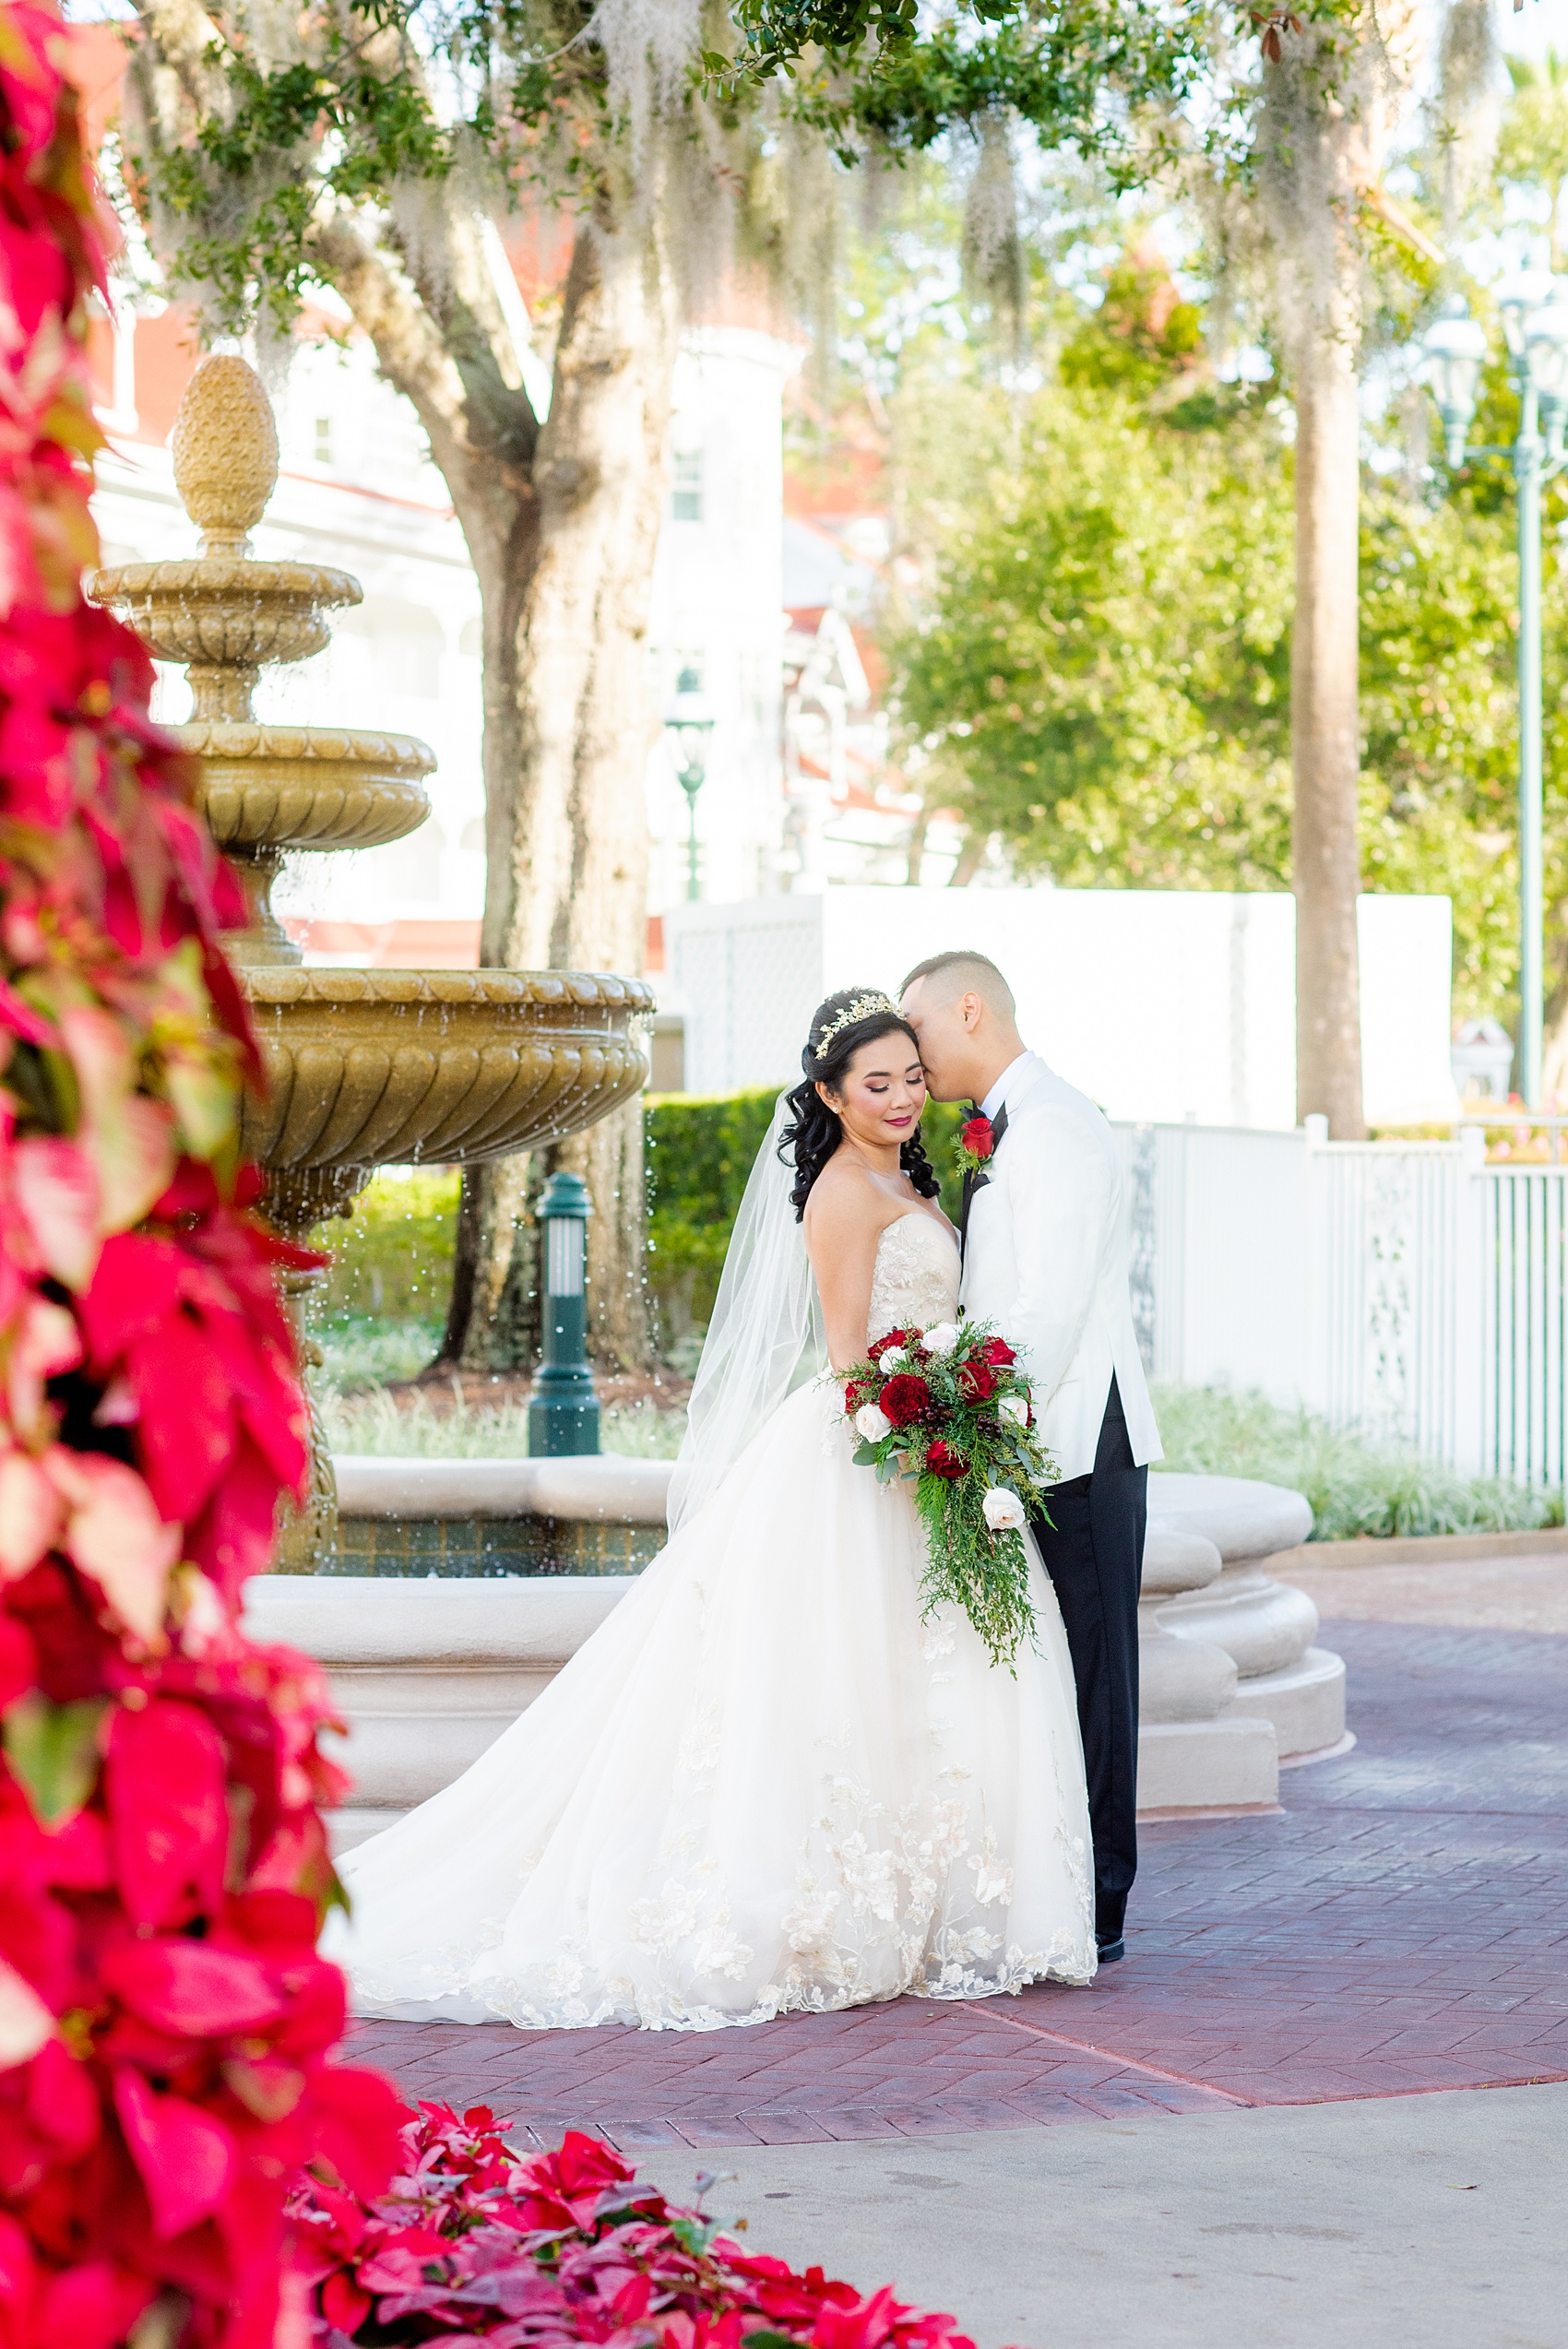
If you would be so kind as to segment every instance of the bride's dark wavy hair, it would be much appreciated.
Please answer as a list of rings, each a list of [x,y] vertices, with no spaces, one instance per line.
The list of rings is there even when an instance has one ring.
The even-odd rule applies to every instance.
[[[825,1030],[858,999],[876,991],[858,986],[831,994],[814,1013],[802,1059],[804,1081],[786,1097],[794,1119],[785,1129],[778,1147],[781,1158],[793,1150],[798,1179],[790,1197],[801,1220],[814,1182],[840,1144],[842,1128],[814,1090],[818,1082],[839,1093],[850,1061],[864,1045],[895,1032],[905,1034],[918,1053],[918,1040],[910,1025],[896,1011],[879,1011],[839,1030],[821,1051],[817,1044]],[[932,1199],[939,1194],[939,1183],[927,1157],[918,1128],[900,1148],[900,1165],[920,1195]]]

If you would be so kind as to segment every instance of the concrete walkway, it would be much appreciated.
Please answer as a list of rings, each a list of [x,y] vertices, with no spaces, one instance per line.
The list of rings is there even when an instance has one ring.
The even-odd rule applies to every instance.
[[[1568,2085],[1104,2123],[1088,2129],[935,2136],[907,2145],[777,2146],[728,2157],[707,2201],[715,2215],[745,2214],[748,2247],[852,2278],[865,2289],[888,2279],[917,2304],[956,2311],[982,2349],[1057,2349],[1118,2339],[1178,2349],[1562,2349],[1568,2339],[1568,2249],[1562,2187],[1568,2158]],[[666,2149],[644,2157],[641,2169],[674,2199],[692,2200],[695,2157]]]

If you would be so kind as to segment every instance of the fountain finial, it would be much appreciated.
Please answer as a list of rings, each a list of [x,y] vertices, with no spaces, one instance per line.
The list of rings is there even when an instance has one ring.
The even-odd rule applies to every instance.
[[[174,479],[184,507],[203,533],[203,554],[242,556],[247,550],[247,533],[260,520],[278,481],[279,452],[271,404],[257,373],[239,355],[211,353],[200,362],[184,395],[172,435]]]

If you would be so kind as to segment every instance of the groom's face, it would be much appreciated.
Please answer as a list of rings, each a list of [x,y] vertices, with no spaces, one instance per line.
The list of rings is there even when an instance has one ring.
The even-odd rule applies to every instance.
[[[965,1098],[972,1089],[971,1064],[974,1052],[973,1008],[978,1002],[977,997],[961,993],[945,1002],[932,1002],[927,980],[916,980],[906,991],[900,1003],[903,1014],[916,1033],[930,1096],[944,1102]]]

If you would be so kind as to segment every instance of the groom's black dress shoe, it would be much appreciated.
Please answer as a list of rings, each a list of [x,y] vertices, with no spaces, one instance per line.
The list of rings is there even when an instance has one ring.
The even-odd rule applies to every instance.
[[[1119,1936],[1114,1940],[1101,1941],[1097,1943],[1099,1963],[1102,1966],[1121,1961],[1125,1955],[1124,1939]]]

